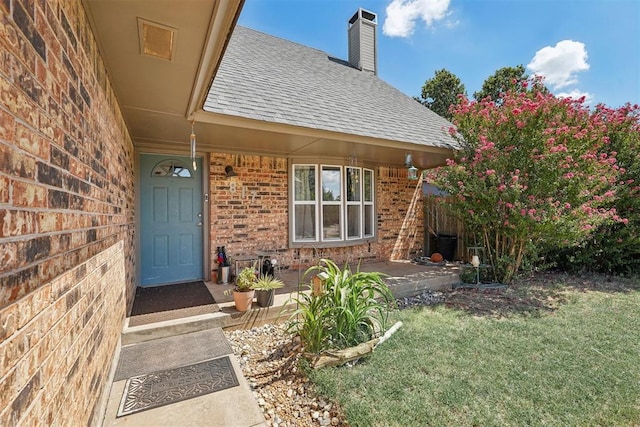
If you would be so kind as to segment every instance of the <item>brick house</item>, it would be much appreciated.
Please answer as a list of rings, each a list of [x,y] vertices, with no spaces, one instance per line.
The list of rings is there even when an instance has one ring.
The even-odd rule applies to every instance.
[[[346,62],[319,51],[235,25],[243,0],[197,1],[185,8],[179,1],[139,2],[2,0],[0,10],[0,425],[94,425],[99,422],[104,396],[125,317],[131,307],[136,286],[172,283],[196,278],[209,280],[215,265],[214,247],[225,245],[231,257],[262,250],[275,251],[282,268],[313,264],[321,255],[338,261],[400,259],[412,256],[421,247],[422,231],[421,185],[407,178],[406,154],[411,154],[414,166],[423,169],[443,163],[453,145],[444,129],[450,124],[376,77],[376,16],[361,10],[349,21],[350,59]],[[197,151],[190,157],[190,135],[194,133]]]
[[[341,60],[321,51],[240,26],[235,29],[202,111],[195,112],[197,134],[209,155],[210,235],[211,246],[225,245],[231,255],[268,250],[277,253],[277,260],[285,267],[313,264],[320,257],[329,257],[339,262],[363,260],[411,259],[422,247],[422,196],[420,183],[407,177],[406,155],[411,153],[412,161],[420,170],[442,164],[451,153],[452,141],[446,131],[451,124],[377,77],[376,15],[360,9],[348,23],[349,61]],[[236,176],[227,177],[224,170],[232,167]]]

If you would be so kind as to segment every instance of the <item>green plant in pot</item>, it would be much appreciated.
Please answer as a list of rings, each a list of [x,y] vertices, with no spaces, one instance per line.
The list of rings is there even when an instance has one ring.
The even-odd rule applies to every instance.
[[[224,291],[227,295],[232,291],[233,296],[236,307],[236,310],[241,311],[241,312],[250,310],[254,296],[254,291],[253,286],[257,280],[255,265],[251,267],[246,267],[240,271],[236,278],[235,289]]]
[[[284,283],[280,280],[270,275],[260,275],[257,280],[253,285],[253,288],[256,292],[256,300],[258,304],[262,307],[268,307],[273,305],[275,296],[275,289],[283,288]]]

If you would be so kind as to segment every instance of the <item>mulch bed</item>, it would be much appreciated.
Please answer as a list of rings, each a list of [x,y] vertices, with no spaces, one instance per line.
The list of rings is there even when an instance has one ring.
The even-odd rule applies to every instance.
[[[555,310],[566,301],[566,290],[609,292],[628,292],[632,290],[640,290],[640,284],[630,279],[593,274],[585,275],[572,275],[554,272],[536,273],[536,274],[518,279],[508,286],[502,289],[468,289],[460,288],[444,291],[445,306],[462,310],[478,316],[490,316],[501,317],[516,314],[539,314],[543,312],[551,312]]]

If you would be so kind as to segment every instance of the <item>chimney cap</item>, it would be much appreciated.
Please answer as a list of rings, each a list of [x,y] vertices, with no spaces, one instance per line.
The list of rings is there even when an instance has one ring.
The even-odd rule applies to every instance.
[[[374,13],[366,10],[362,8],[359,8],[358,10],[352,17],[349,21],[349,25],[353,25],[360,17],[366,20],[370,21],[375,24],[377,24],[377,15]]]

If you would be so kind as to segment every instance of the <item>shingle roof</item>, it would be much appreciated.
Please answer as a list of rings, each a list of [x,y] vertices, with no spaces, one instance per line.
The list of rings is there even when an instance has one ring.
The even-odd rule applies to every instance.
[[[334,58],[324,52],[237,25],[204,105],[206,111],[271,122],[438,147],[452,148],[456,144],[446,131],[451,123],[369,72],[357,70],[345,61]]]

